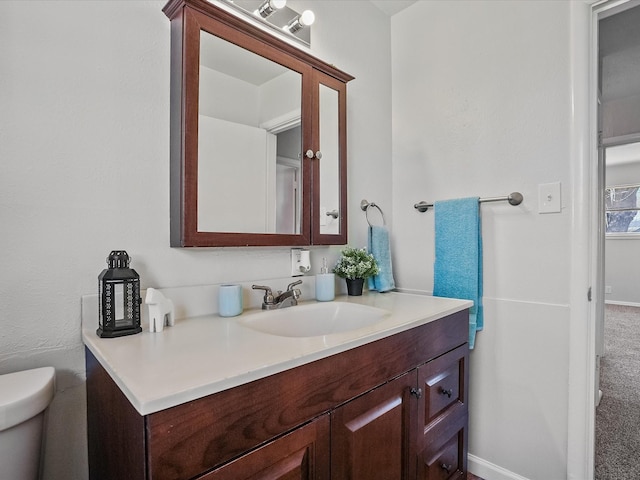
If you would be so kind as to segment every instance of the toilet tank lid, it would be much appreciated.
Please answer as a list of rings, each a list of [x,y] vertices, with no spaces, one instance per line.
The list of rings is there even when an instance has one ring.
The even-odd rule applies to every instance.
[[[55,370],[52,366],[33,369],[0,375],[0,432],[21,423],[35,416],[47,408],[53,398],[55,387]]]

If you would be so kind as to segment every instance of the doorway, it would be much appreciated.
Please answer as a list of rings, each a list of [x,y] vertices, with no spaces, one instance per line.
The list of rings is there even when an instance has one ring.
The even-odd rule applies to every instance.
[[[640,251],[640,213],[637,193],[640,186],[640,79],[640,1],[612,2],[598,13],[598,99],[599,151],[598,186],[600,224],[599,273],[597,283],[599,307],[596,312],[596,386],[601,379],[600,396],[596,388],[596,418],[595,480],[613,480],[633,476],[640,464],[635,458],[624,453],[626,446],[640,440],[637,429],[627,421],[617,421],[616,415],[625,415],[624,396],[618,394],[627,390],[631,385],[618,385],[617,382],[628,382],[630,377],[619,374],[624,368],[619,350],[625,348],[624,343],[606,335],[620,335],[620,328],[627,328],[625,336],[630,337],[629,317],[636,316],[640,323],[640,288],[635,289],[640,283],[634,280],[633,260]],[[611,304],[623,305],[622,309],[603,305],[605,300]]]

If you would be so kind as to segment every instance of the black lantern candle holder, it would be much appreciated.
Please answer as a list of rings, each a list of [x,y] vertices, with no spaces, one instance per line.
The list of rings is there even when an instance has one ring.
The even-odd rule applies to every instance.
[[[141,332],[140,313],[141,300],[140,295],[140,281],[138,273],[129,267],[130,259],[126,251],[112,251],[107,259],[108,268],[102,271],[98,278],[99,288],[99,327],[97,331],[98,336],[110,338],[134,334]]]

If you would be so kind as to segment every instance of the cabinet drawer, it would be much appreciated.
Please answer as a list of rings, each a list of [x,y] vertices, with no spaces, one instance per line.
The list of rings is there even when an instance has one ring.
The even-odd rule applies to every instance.
[[[465,380],[467,354],[468,350],[466,344],[430,362],[419,369],[419,379],[425,394],[424,417],[425,425],[431,422],[438,416],[457,405],[466,403]]]
[[[462,428],[452,437],[447,441],[432,455],[424,455],[422,467],[418,474],[418,479],[423,480],[446,480],[462,478],[465,470],[463,454],[464,450],[464,432]]]
[[[446,370],[426,379],[425,384],[425,388],[427,407],[427,418],[431,420],[442,411],[453,403],[459,401],[460,397],[460,366],[456,363]]]

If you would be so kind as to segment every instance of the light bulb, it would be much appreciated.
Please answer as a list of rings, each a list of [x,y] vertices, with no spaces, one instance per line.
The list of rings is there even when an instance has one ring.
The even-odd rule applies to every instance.
[[[310,26],[314,23],[315,19],[315,16],[312,10],[304,10],[300,17],[300,23],[304,26]]]
[[[265,0],[258,9],[254,11],[254,14],[263,17],[261,18],[266,18],[273,14],[276,10],[284,8],[286,4],[286,0]]]
[[[299,15],[290,21],[283,29],[289,31],[290,33],[294,33],[300,30],[313,24],[315,20],[315,14],[310,10],[306,10],[300,15]]]

